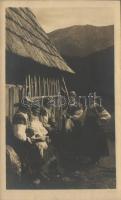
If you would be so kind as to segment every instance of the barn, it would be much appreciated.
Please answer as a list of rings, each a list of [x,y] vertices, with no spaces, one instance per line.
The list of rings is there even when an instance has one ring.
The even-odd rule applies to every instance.
[[[39,24],[35,16],[29,8],[16,8],[10,7],[6,9],[6,115],[11,121],[14,113],[15,113],[15,109],[14,104],[18,102],[24,96],[36,97],[45,96],[57,95],[63,87],[67,92],[66,85],[66,77],[74,75],[74,71],[67,65],[54,46],[48,36]]]

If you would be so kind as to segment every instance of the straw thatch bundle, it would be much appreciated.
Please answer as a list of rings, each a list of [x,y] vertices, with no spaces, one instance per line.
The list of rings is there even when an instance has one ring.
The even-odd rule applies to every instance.
[[[37,22],[36,18],[32,12],[27,8],[7,8],[6,11],[6,49],[7,51],[27,58],[31,58],[34,61],[40,64],[40,68],[43,65],[48,67],[50,68],[54,68],[67,72],[74,73],[68,66],[63,59],[59,54],[49,39],[47,35]]]

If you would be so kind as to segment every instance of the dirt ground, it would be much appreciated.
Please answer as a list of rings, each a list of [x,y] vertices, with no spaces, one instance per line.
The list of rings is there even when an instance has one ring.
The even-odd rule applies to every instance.
[[[109,148],[109,156],[104,158],[101,158],[98,164],[93,165],[85,164],[84,164],[77,170],[70,172],[71,171],[66,172],[64,176],[60,179],[60,178],[46,182],[41,182],[36,186],[31,185],[30,188],[37,189],[111,189],[116,188],[116,177],[115,158],[115,148],[114,141],[113,143],[110,139],[108,142]]]
[[[109,155],[109,156],[101,158],[99,162],[96,164],[89,164],[89,162],[85,158],[85,163],[83,159],[83,163],[78,163],[78,167],[74,169],[72,169],[74,165],[76,164],[71,162],[71,163],[62,176],[58,177],[54,177],[48,181],[42,180],[41,179],[39,184],[32,184],[29,182],[25,182],[17,186],[17,183],[14,184],[14,186],[8,186],[7,189],[111,189],[116,188],[116,177],[115,158],[115,147],[114,140],[110,139],[108,139]]]

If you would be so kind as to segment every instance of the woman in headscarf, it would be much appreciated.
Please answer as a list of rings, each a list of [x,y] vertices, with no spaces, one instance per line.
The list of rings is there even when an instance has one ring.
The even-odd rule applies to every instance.
[[[48,132],[44,127],[42,123],[42,121],[41,123],[39,118],[40,114],[40,106],[39,106],[36,104],[32,106],[31,113],[30,125],[32,132],[33,130],[33,135],[31,137],[32,142],[33,142],[38,149],[40,153],[40,155],[43,159],[44,153],[44,152],[48,147],[47,142],[47,138]]]
[[[59,172],[58,164],[58,160],[55,148],[53,146],[51,143],[50,138],[48,134],[48,130],[44,127],[42,122],[40,121],[40,117],[42,113],[41,112],[40,106],[36,105],[33,105],[31,111],[31,119],[30,126],[33,133],[33,135],[31,135],[31,139],[33,143],[37,149],[41,158],[42,163],[40,173],[43,176],[47,178],[53,174],[51,174],[52,170],[52,165],[53,167],[53,172],[58,174]]]
[[[109,152],[108,151],[108,147],[106,134],[104,130],[104,125],[110,120],[111,116],[109,113],[104,107],[97,104],[93,104],[87,109],[84,122],[82,129],[82,133],[80,150],[80,154],[91,158],[91,162],[94,163],[98,162],[100,158],[100,157],[107,156]]]

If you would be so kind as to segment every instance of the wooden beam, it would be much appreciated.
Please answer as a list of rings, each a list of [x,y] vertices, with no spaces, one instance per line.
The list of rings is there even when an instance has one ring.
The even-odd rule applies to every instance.
[[[31,78],[29,73],[28,80],[28,82],[29,94],[31,98]]]

